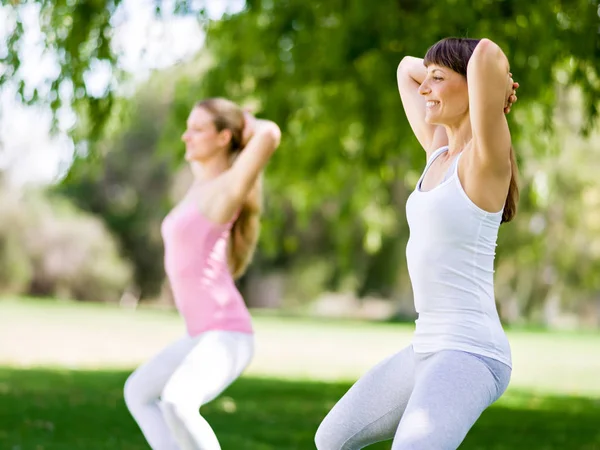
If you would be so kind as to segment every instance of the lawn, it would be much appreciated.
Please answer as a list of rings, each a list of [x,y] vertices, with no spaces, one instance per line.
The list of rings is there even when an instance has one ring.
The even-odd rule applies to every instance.
[[[126,311],[107,306],[1,301],[0,309],[0,450],[143,449],[147,447],[122,402],[122,385],[134,366],[181,333],[181,323],[174,313],[153,311]],[[202,409],[220,438],[223,450],[259,450],[314,449],[313,436],[320,420],[356,378],[378,360],[405,345],[410,338],[411,327],[406,325],[288,319],[256,315],[257,355],[247,373],[216,400]],[[600,450],[600,335],[593,333],[554,333],[514,331],[509,333],[513,347],[515,370],[511,386],[503,398],[484,413],[460,449],[537,449]],[[381,450],[391,448],[388,442],[368,447]]]

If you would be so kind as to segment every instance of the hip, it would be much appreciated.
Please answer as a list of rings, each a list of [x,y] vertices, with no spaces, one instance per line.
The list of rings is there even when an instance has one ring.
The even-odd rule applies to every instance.
[[[467,319],[460,321],[429,320],[428,315],[420,315],[417,320],[413,343],[416,352],[423,353],[431,353],[446,350],[453,350],[466,352],[497,360],[512,368],[512,361],[510,344],[499,320],[482,315],[478,319]]]

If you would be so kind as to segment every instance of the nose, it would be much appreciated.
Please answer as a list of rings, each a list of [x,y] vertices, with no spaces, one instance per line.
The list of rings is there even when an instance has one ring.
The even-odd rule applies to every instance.
[[[422,95],[428,95],[431,91],[431,90],[426,80],[422,82],[418,89],[419,94]]]
[[[186,131],[182,134],[181,139],[183,142],[187,142],[188,140],[188,136],[189,136],[187,131]]]

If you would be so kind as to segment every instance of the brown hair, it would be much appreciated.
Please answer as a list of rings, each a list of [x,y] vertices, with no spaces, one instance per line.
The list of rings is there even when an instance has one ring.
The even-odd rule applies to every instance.
[[[258,239],[260,227],[260,216],[262,209],[262,177],[260,177],[246,197],[238,216],[231,228],[228,249],[228,261],[231,273],[236,280],[244,274],[253,256]],[[219,132],[228,128],[232,134],[229,150],[230,154],[230,163],[232,164],[243,149],[242,145],[242,136],[244,124],[244,115],[242,109],[232,101],[222,98],[210,98],[199,102],[194,106],[202,108],[211,114],[216,128]]]
[[[439,41],[428,49],[424,59],[424,66],[434,64],[448,68],[462,75],[466,78],[468,62],[480,40],[479,39],[459,38],[446,38]],[[502,223],[508,222],[512,220],[516,214],[519,196],[518,175],[518,168],[514,150],[511,144],[510,152],[511,178],[508,192],[503,211],[502,219]]]

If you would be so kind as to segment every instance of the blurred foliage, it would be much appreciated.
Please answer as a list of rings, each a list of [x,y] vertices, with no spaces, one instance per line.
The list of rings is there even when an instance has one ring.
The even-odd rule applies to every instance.
[[[159,155],[156,150],[162,127],[169,109],[171,95],[166,76],[162,74],[142,88],[131,102],[121,102],[112,122],[107,128],[114,131],[103,139],[88,142],[90,152],[99,156],[103,165],[91,164],[85,159],[76,160],[67,177],[55,190],[74,200],[78,206],[103,218],[107,226],[119,240],[124,256],[134,264],[136,284],[145,296],[160,292],[164,276],[163,261],[163,249],[159,225],[171,205],[169,195],[173,179],[176,153]]]
[[[222,95],[256,107],[263,116],[275,119],[285,131],[282,144],[269,167],[267,179],[267,208],[260,265],[264,266],[308,260],[316,255],[334,266],[331,275],[323,284],[323,288],[355,290],[360,296],[371,293],[402,298],[411,293],[405,273],[404,250],[408,235],[403,206],[423,166],[423,154],[409,128],[397,93],[395,74],[397,64],[405,54],[422,56],[430,44],[445,36],[489,37],[500,44],[509,57],[515,78],[521,83],[519,109],[540,113],[536,121],[510,118],[515,143],[527,141],[544,129],[548,140],[552,135],[557,85],[577,85],[582,87],[584,112],[574,129],[589,129],[595,118],[599,92],[600,45],[598,3],[587,1],[531,3],[512,1],[488,1],[475,4],[461,0],[412,2],[316,1],[249,1],[245,12],[208,24],[207,48],[216,63],[200,82],[194,79],[178,82],[172,122],[180,130],[189,109],[189,93],[197,97]],[[547,151],[534,142],[532,153],[519,155],[524,168],[524,190],[528,192],[527,160],[543,156]],[[545,302],[545,293],[519,290],[520,303]],[[514,241],[515,226],[502,231],[504,240]],[[512,252],[503,250],[499,257],[513,265]],[[166,128],[167,142],[175,141]],[[521,240],[531,239],[527,232]]]
[[[117,301],[123,292],[132,282],[130,265],[123,261],[113,238],[107,231],[101,219],[79,211],[63,198],[57,198],[38,192],[17,192],[2,185],[0,192],[0,215],[2,219],[0,226],[0,289],[1,293],[54,296],[82,300],[107,301]]]
[[[205,8],[208,0],[155,0],[156,16],[192,15],[205,25],[208,33],[208,47],[219,61],[201,92],[218,92],[237,99],[253,97],[259,100],[265,113],[287,124],[295,143],[305,148],[330,143],[325,153],[306,152],[298,159],[308,168],[321,168],[320,163],[334,164],[340,157],[349,159],[367,170],[379,169],[390,160],[391,147],[400,145],[399,134],[387,125],[403,125],[394,94],[394,68],[404,54],[422,55],[433,42],[448,35],[487,36],[499,43],[509,55],[515,76],[521,81],[527,96],[551,105],[553,98],[551,89],[556,65],[569,60],[567,80],[583,87],[588,118],[595,115],[600,94],[599,70],[600,46],[598,0],[550,0],[543,3],[512,0],[486,0],[474,4],[466,0],[433,1],[363,0],[248,0],[242,13],[224,16],[222,20],[209,21]],[[123,0],[12,0],[1,3],[7,26],[5,43],[0,44],[0,86],[9,81],[18,84],[21,100],[30,103],[47,102],[55,112],[66,102],[73,106],[85,124],[85,135],[96,136],[108,119],[122,72],[111,44],[114,34],[114,19]],[[43,47],[55,59],[58,70],[48,74],[43,87],[30,85],[21,70],[27,18],[32,11],[36,14]],[[85,78],[104,64],[112,68],[112,76],[104,92],[95,96],[90,93]],[[321,125],[304,138],[304,127]],[[337,190],[339,186],[331,181],[325,188]],[[390,179],[394,174],[386,173],[384,177]]]
[[[0,87],[7,82],[16,83],[19,99],[28,104],[48,104],[55,113],[65,106],[71,107],[77,112],[81,122],[75,131],[77,137],[99,137],[111,113],[119,84],[126,76],[118,64],[118,58],[111,44],[114,37],[114,18],[123,0],[8,0],[1,3],[0,12],[4,17],[8,30],[1,30],[6,36],[6,41],[0,44]],[[35,35],[39,31],[44,54],[51,56],[58,69],[47,72],[41,84],[35,76],[34,81],[21,70],[27,39],[31,43],[28,26],[37,28]],[[166,14],[194,14],[201,18],[205,16],[204,1],[174,0],[167,2],[155,1],[155,14],[159,16]],[[95,71],[106,67],[110,68],[110,78],[104,92],[92,94],[86,79]],[[38,21],[27,20],[33,11]]]
[[[592,323],[599,317],[600,305],[598,298],[600,291],[600,182],[597,175],[600,168],[600,155],[592,150],[600,147],[600,127],[596,126],[586,137],[576,132],[586,120],[583,110],[583,99],[580,90],[561,85],[557,90],[557,101],[552,118],[554,124],[552,130],[543,130],[543,115],[540,105],[515,111],[515,118],[524,125],[518,147],[523,161],[521,177],[522,192],[519,217],[502,231],[498,248],[497,291],[504,304],[504,313],[514,321],[526,317],[541,322],[550,322],[556,319],[557,312],[566,310],[587,317]]]
[[[490,0],[474,3],[463,0],[432,1],[288,0],[248,0],[244,11],[207,22],[202,2],[176,1],[171,12],[196,15],[206,26],[207,42],[197,61],[156,76],[131,99],[116,99],[113,95],[119,73],[116,58],[110,51],[110,20],[119,2],[66,0],[59,2],[32,1],[40,5],[49,48],[61,55],[61,72],[51,86],[55,97],[63,83],[74,86],[75,106],[87,129],[78,159],[59,189],[83,208],[102,215],[136,269],[136,282],[148,295],[157,292],[162,275],[159,221],[174,200],[170,189],[180,170],[179,139],[192,104],[202,97],[222,95],[254,108],[259,115],[277,121],[284,132],[282,143],[267,170],[265,212],[261,245],[252,274],[277,268],[295,271],[326,265],[317,277],[320,288],[405,299],[411,295],[405,268],[404,249],[408,235],[403,206],[422,169],[425,158],[406,121],[397,92],[395,76],[397,64],[405,54],[422,56],[430,45],[444,36],[490,37],[507,52],[515,79],[521,83],[518,103],[509,118],[523,173],[523,197],[517,221],[501,229],[498,270],[499,299],[504,317],[514,321],[523,314],[533,317],[543,316],[555,299],[574,297],[589,301],[600,288],[595,253],[598,232],[592,212],[583,222],[577,215],[591,210],[598,184],[592,175],[598,164],[586,151],[598,138],[594,135],[584,141],[577,131],[592,132],[600,96],[600,45],[598,0],[550,0],[545,3]],[[115,79],[102,98],[86,95],[84,75],[95,59],[111,63]],[[1,80],[18,77],[19,7],[11,6],[16,24],[1,62],[9,69]],[[566,123],[560,113],[562,108],[583,112]],[[582,97],[568,101],[565,86],[576,86]],[[166,2],[157,1],[157,14],[164,14]],[[102,135],[91,133],[107,123]]]

